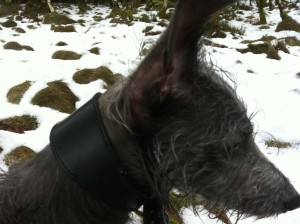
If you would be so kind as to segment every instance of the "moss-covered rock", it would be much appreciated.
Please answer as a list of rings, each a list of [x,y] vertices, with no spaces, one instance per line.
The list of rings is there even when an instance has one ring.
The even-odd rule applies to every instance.
[[[269,147],[274,147],[279,149],[282,148],[288,148],[292,146],[292,144],[288,142],[281,141],[274,139],[270,139],[266,141],[265,140],[265,144]]]
[[[86,84],[99,79],[103,80],[106,84],[107,86],[105,87],[108,87],[112,85],[116,82],[121,78],[121,75],[119,74],[113,74],[113,73],[108,67],[104,66],[100,66],[100,67],[93,69],[84,69],[76,72],[73,76],[73,80],[77,83],[82,84]]]
[[[44,23],[47,24],[49,24],[64,25],[76,23],[76,21],[72,19],[71,20],[68,16],[59,14],[56,12],[48,14],[44,18]]]
[[[45,88],[41,90],[32,98],[31,103],[38,106],[51,108],[59,111],[65,113],[72,113],[76,108],[75,106],[77,101],[79,100],[78,98],[72,91],[68,86],[67,84],[61,81],[54,81],[48,83],[48,87]]]
[[[21,45],[17,42],[11,41],[13,42],[9,42],[4,45],[3,48],[7,50],[18,50],[16,51],[24,50],[33,51],[35,50],[31,47],[26,45]]]
[[[77,52],[62,50],[58,50],[60,51],[56,51],[52,56],[52,59],[69,60],[79,60],[82,56],[82,55],[75,53]]]
[[[2,23],[1,23],[3,27],[9,28],[14,27],[18,26],[17,25],[17,23],[12,20],[8,20],[6,21]]]
[[[22,83],[11,88],[10,89],[7,94],[7,98],[8,102],[15,104],[19,104],[21,100],[22,99],[25,92],[30,88],[31,84],[31,82],[30,81],[26,81]]]
[[[76,30],[74,26],[72,25],[65,25],[67,26],[61,25],[57,25],[57,26],[52,24],[50,29],[55,32],[76,32]]]
[[[56,43],[56,46],[67,46],[68,44],[62,41],[58,41],[60,42]]]
[[[255,54],[267,54],[267,58],[279,60],[281,59],[279,55],[278,56],[278,52],[276,49],[270,42],[266,41],[262,42],[264,43],[252,44],[248,44],[248,48],[244,49],[237,49],[238,52],[242,53],[246,53],[251,52]]]
[[[7,118],[0,120],[0,130],[3,130],[18,133],[24,133],[25,131],[36,130],[39,124],[36,117],[35,117],[28,115],[24,115],[20,116],[16,116]]]
[[[5,155],[4,160],[5,164],[9,167],[24,161],[32,158],[35,157],[36,153],[31,149],[28,147],[24,146],[20,146],[16,148],[9,153]]]
[[[292,31],[300,32],[300,25],[297,21],[292,18],[288,16],[286,16],[277,26],[275,31],[278,32],[285,30]]]
[[[90,49],[89,52],[92,53],[96,55],[100,55],[100,48],[98,47],[94,47]]]

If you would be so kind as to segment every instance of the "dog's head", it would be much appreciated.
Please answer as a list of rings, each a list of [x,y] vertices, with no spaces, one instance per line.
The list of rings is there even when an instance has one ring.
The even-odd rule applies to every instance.
[[[178,189],[196,198],[204,198],[212,203],[227,209],[239,210],[240,213],[262,217],[271,216],[294,209],[300,206],[300,197],[284,175],[270,162],[265,158],[254,142],[252,125],[244,105],[238,97],[235,91],[222,77],[215,67],[206,62],[204,53],[199,42],[205,26],[211,15],[235,0],[180,0],[177,5],[174,16],[167,30],[158,41],[151,52],[142,62],[136,71],[125,81],[120,82],[109,90],[101,99],[101,110],[104,115],[108,133],[121,162],[127,169],[133,182],[141,192],[167,201],[168,195],[171,189]]]

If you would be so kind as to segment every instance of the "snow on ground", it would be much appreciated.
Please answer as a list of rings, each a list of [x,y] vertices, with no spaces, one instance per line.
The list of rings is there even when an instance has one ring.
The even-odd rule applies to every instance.
[[[44,108],[30,104],[30,99],[50,81],[57,80],[64,80],[81,100],[77,102],[77,109],[97,91],[104,92],[102,80],[84,85],[76,84],[72,79],[73,74],[78,70],[85,68],[95,68],[101,65],[106,65],[116,73],[127,75],[134,69],[141,59],[139,52],[143,43],[154,41],[157,37],[146,37],[142,31],[148,24],[141,22],[137,22],[132,26],[110,24],[108,18],[96,23],[93,19],[94,15],[101,13],[104,19],[110,12],[109,8],[102,6],[94,7],[86,15],[75,15],[76,8],[72,7],[64,10],[69,11],[73,20],[85,19],[85,27],[75,23],[76,33],[56,33],[50,30],[50,25],[41,24],[38,26],[29,20],[17,21],[19,27],[23,28],[27,32],[19,35],[12,29],[3,27],[0,31],[0,119],[16,115],[30,114],[38,118],[40,125],[36,131],[28,131],[24,134],[18,134],[0,130],[0,145],[4,150],[0,155],[1,159],[14,148],[21,145],[25,145],[38,152],[48,143],[48,138],[51,127],[68,115],[48,108]],[[246,44],[239,43],[244,39],[251,40],[259,39],[264,35],[272,35],[278,38],[290,36],[296,36],[300,41],[300,33],[289,31],[277,33],[275,28],[280,19],[278,11],[268,12],[267,20],[272,24],[269,29],[260,29],[256,26],[243,22],[231,21],[232,25],[245,28],[245,34],[236,39],[229,35],[224,39],[213,39],[214,42],[228,46],[228,48],[221,48],[207,47],[210,59],[219,66],[232,73],[236,79],[238,93],[247,105],[250,114],[257,113],[253,120],[257,134],[256,141],[265,155],[281,169],[294,185],[300,193],[300,177],[299,173],[300,149],[300,78],[296,74],[300,72],[300,47],[289,47],[290,55],[280,51],[281,61],[268,59],[265,54],[255,55],[251,53],[242,54],[236,51],[237,48],[245,48]],[[6,95],[10,88],[29,79],[33,84],[24,96],[19,105],[15,105],[7,102]],[[264,219],[256,221],[257,224],[293,224],[300,223],[300,208],[298,210],[281,215],[274,219]],[[52,54],[58,49],[71,50],[84,55],[78,61],[64,61],[51,59]],[[208,224],[221,223],[209,218],[204,214],[199,217],[195,217],[190,209],[183,210],[185,223],[203,223]],[[23,45],[29,45],[36,51],[20,51],[6,50],[1,46],[10,41],[16,41]],[[284,149],[268,148],[264,142],[273,137],[279,140],[291,143],[291,147]],[[289,13],[295,20],[300,21],[300,12],[295,10]],[[96,46],[101,49],[100,55],[91,54],[88,50]],[[244,224],[250,224],[256,220],[248,218],[238,222]],[[62,47],[55,46],[58,41],[65,41],[69,45]],[[258,16],[254,12],[244,12],[243,18],[251,15]],[[36,26],[36,29],[27,29],[29,24]],[[163,30],[161,26],[156,26],[155,30]],[[6,21],[6,18],[0,18],[0,23]],[[1,167],[6,168],[1,160]]]

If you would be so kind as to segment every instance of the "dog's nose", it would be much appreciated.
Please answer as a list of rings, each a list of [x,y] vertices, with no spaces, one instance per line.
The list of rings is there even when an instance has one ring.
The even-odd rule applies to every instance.
[[[286,203],[286,207],[287,211],[291,211],[300,207],[300,195],[297,195],[297,196],[293,198],[288,202]]]

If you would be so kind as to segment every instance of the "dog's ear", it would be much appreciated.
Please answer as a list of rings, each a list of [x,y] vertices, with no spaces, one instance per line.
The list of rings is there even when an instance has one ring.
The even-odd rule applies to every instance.
[[[131,77],[129,85],[129,100],[131,101],[134,112],[137,116],[145,116],[148,114],[147,107],[158,108],[163,104],[170,101],[170,96],[172,99],[181,98],[189,98],[190,91],[193,80],[193,75],[197,74],[197,58],[199,47],[199,40],[203,33],[205,25],[212,14],[236,0],[180,0],[177,4],[173,17],[167,29],[158,41],[156,45],[147,57],[143,61]]]

